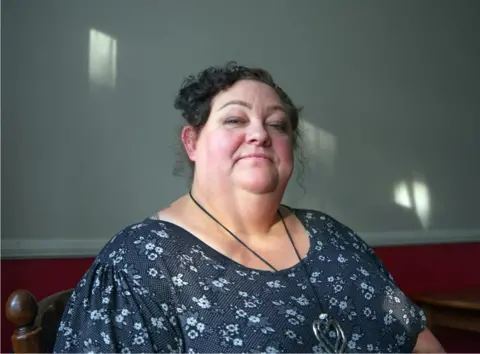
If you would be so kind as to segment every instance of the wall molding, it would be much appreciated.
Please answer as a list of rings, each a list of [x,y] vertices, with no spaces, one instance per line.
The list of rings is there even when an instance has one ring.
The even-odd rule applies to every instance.
[[[1,239],[1,259],[51,258],[75,258],[94,257],[104,246],[110,240],[94,239],[71,240],[61,239],[33,239],[17,240]],[[365,233],[358,233],[371,247],[417,245],[434,244],[457,243],[480,242],[480,229],[474,229],[470,230],[453,230],[405,231]]]
[[[8,259],[43,258],[73,258],[94,257],[106,244],[110,240],[92,239],[73,240],[60,239],[16,240],[2,239],[1,246],[1,259]]]
[[[425,230],[403,231],[377,232],[372,232],[358,233],[360,237],[366,241],[371,247],[392,246],[424,245],[433,244],[460,243],[471,243],[480,242],[480,229],[468,229],[464,230],[458,229],[453,229],[451,230]]]

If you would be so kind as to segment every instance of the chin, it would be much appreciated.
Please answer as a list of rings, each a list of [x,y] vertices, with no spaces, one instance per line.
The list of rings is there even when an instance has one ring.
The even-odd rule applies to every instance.
[[[279,183],[278,178],[272,178],[272,176],[266,177],[268,176],[251,176],[248,178],[243,178],[237,181],[237,185],[243,189],[252,193],[257,194],[264,194],[271,193],[277,190]]]

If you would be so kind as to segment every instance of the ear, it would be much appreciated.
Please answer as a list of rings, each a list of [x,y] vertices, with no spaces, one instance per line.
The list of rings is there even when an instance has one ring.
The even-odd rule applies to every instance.
[[[184,146],[186,152],[190,160],[193,162],[195,161],[197,142],[197,137],[198,139],[197,133],[193,127],[189,125],[184,127],[183,128],[181,134],[181,139]]]

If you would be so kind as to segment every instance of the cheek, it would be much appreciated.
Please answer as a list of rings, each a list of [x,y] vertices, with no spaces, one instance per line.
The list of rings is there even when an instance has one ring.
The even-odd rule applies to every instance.
[[[273,143],[273,145],[275,152],[282,162],[291,163],[293,162],[293,148],[291,139],[276,139]]]
[[[230,160],[235,153],[241,145],[243,141],[243,139],[241,135],[237,133],[226,131],[222,131],[211,135],[208,140],[208,146],[207,150],[208,156],[210,163],[220,164],[227,159]]]

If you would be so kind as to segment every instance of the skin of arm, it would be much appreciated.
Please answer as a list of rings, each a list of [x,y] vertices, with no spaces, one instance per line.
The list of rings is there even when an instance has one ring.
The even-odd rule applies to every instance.
[[[416,344],[413,350],[413,353],[445,353],[445,350],[436,338],[428,328],[424,329],[418,336]]]

